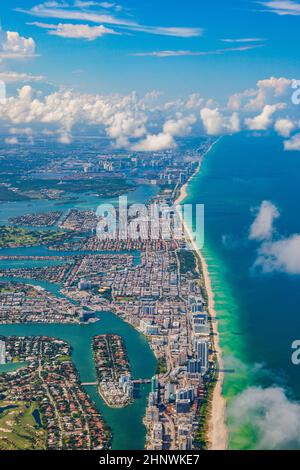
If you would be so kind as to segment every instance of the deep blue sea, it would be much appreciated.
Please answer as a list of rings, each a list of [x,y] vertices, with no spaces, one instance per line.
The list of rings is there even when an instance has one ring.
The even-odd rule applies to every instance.
[[[291,363],[291,344],[296,339],[300,339],[300,275],[292,275],[281,272],[264,273],[253,268],[261,243],[248,240],[249,230],[255,216],[254,210],[266,199],[276,205],[281,215],[275,222],[276,232],[273,239],[285,238],[300,232],[299,208],[300,204],[300,152],[284,152],[282,139],[275,136],[239,134],[222,138],[207,155],[200,171],[192,180],[188,188],[188,197],[185,202],[205,203],[205,244],[203,253],[207,261],[215,296],[221,344],[226,366],[235,369],[233,373],[225,374],[224,394],[228,402],[228,423],[230,431],[230,448],[300,448],[300,371],[300,367]]]

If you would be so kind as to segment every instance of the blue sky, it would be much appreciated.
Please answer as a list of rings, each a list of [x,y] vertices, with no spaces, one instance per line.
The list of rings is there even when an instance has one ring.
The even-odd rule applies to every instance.
[[[300,0],[184,0],[121,0],[45,0],[42,4],[35,0],[9,0],[0,6],[2,28],[0,36],[0,126],[7,134],[6,143],[16,145],[25,137],[30,145],[37,136],[53,136],[62,144],[70,145],[77,129],[92,128],[108,137],[114,147],[140,151],[156,151],[174,148],[178,145],[178,139],[190,135],[206,134],[212,136],[231,134],[246,130],[254,133],[274,131],[283,138],[283,146],[286,151],[300,151],[300,125],[298,100],[292,100],[293,85],[300,90],[300,70],[298,44],[300,12]],[[8,93],[3,97],[3,81]]]
[[[58,6],[52,1],[42,3],[37,0],[7,0],[0,5],[2,27],[4,31],[17,31],[22,37],[32,37],[36,45],[36,56],[19,61],[9,59],[0,65],[1,69],[46,76],[49,82],[59,85],[68,85],[81,92],[124,93],[134,90],[143,93],[153,89],[159,90],[172,97],[199,91],[204,96],[222,100],[230,94],[251,86],[259,79],[271,76],[283,76],[295,78],[300,75],[299,52],[299,39],[300,3],[291,1],[261,2],[246,0],[216,0],[212,1],[194,0],[125,0],[117,3],[85,0],[77,4],[72,0],[61,1],[64,6]],[[55,26],[62,23],[85,26],[83,37],[71,38],[56,35]],[[113,23],[87,21],[85,16],[74,17],[74,13],[113,16]],[[99,38],[85,39],[84,34],[99,34]],[[159,29],[177,27],[186,28],[178,31]],[[94,30],[102,25],[103,31]],[[231,43],[222,40],[231,39]],[[250,40],[233,42],[242,39]]]

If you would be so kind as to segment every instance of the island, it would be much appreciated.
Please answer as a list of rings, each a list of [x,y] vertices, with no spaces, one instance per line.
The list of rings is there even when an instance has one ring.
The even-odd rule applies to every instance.
[[[129,405],[133,400],[134,386],[131,378],[129,362],[124,342],[120,336],[116,335],[100,335],[93,338],[93,351],[97,375],[98,389],[100,394],[108,406],[115,408],[121,408]]]

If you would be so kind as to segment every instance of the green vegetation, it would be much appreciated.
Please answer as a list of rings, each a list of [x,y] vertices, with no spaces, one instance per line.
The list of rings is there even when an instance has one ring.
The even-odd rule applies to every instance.
[[[110,302],[112,302],[113,298],[112,297],[112,290],[111,288],[107,288],[107,289],[100,292],[101,296],[102,297]]]
[[[14,227],[0,226],[0,248],[14,247],[29,246],[37,245],[54,243],[63,240],[66,236],[65,232],[59,231],[46,231],[40,230],[32,231],[21,228]]]
[[[112,177],[110,178],[97,178],[89,179],[67,180],[59,181],[61,180],[46,179],[40,180],[32,179],[20,180],[15,183],[19,190],[26,193],[27,191],[58,190],[71,193],[96,192],[99,196],[106,197],[110,197],[118,195],[131,190],[135,189],[135,186],[127,182],[126,179],[119,177]]]
[[[217,379],[217,372],[214,370],[210,375],[206,383],[206,390],[205,395],[202,400],[198,414],[198,430],[197,430],[194,443],[196,448],[202,450],[207,450],[208,444],[207,438],[208,428],[209,419],[211,415],[212,402],[214,389]],[[217,364],[216,359],[213,363]]]
[[[191,273],[195,276],[197,267],[196,261],[195,254],[193,251],[187,250],[180,250],[178,253],[180,264],[180,273],[184,275],[184,274]]]
[[[46,431],[43,429],[38,427],[34,418],[33,414],[37,409],[35,404],[30,404],[23,402],[8,402],[2,401],[0,404],[0,450],[44,450],[46,447]]]
[[[72,361],[72,358],[70,356],[66,355],[63,355],[59,356],[57,359],[56,357],[56,361],[60,363],[61,362],[68,362]]]
[[[160,357],[158,360],[156,374],[166,374],[167,370],[167,362],[165,357]]]

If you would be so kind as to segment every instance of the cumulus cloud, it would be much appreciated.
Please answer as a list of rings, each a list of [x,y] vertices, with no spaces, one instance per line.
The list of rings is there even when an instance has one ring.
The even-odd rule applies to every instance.
[[[281,272],[289,274],[300,275],[300,234],[295,234],[287,238],[265,243],[260,247],[255,265],[255,267],[261,268],[263,272],[267,273],[276,272]]]
[[[274,114],[277,110],[282,109],[285,107],[285,103],[279,103],[275,105],[265,105],[262,112],[258,115],[253,118],[247,118],[245,119],[245,123],[248,129],[253,130],[265,130],[269,128],[272,123],[272,118]]]
[[[16,125],[27,125],[44,124],[55,127],[60,135],[60,142],[69,143],[72,137],[72,130],[75,124],[92,125],[99,125],[111,139],[115,139],[117,146],[129,146],[128,138],[142,138],[146,133],[146,124],[151,113],[143,99],[139,99],[135,93],[124,96],[106,96],[74,93],[68,90],[60,90],[42,97],[28,84],[19,89],[17,96],[8,98],[0,107],[0,119],[4,123]]]
[[[240,129],[240,122],[238,114],[236,112],[229,116],[223,116],[218,108],[213,109],[205,107],[200,112],[200,116],[202,120],[205,129],[208,135],[218,135],[238,132]]]
[[[228,408],[228,415],[232,423],[233,429],[237,432],[243,428],[247,427],[254,430],[257,436],[256,448],[268,450],[287,449],[294,449],[300,447],[300,403],[288,399],[286,395],[285,391],[282,387],[275,386],[267,388],[250,387],[233,399]]]
[[[192,129],[192,125],[196,122],[196,117],[193,115],[183,116],[182,114],[178,113],[175,118],[176,119],[171,119],[166,121],[163,127],[163,130],[165,134],[169,134],[172,136],[176,136],[183,137],[191,133]]]
[[[31,136],[33,134],[33,130],[30,128],[10,128],[9,131],[10,134],[15,135],[22,135]]]
[[[257,81],[257,86],[254,95],[245,106],[245,111],[255,111],[262,110],[266,104],[272,104],[280,99],[285,99],[290,98],[290,91],[293,80],[283,77],[270,77],[270,78]],[[250,92],[247,89],[245,93]]]
[[[275,220],[280,216],[280,214],[276,206],[269,201],[263,201],[258,211],[255,219],[250,228],[249,237],[250,240],[256,240],[260,241],[270,239],[274,233],[274,229],[273,225]]]
[[[275,123],[274,128],[278,134],[284,137],[289,137],[291,133],[294,129],[295,127],[295,123],[289,119],[285,118],[286,119],[278,119]]]
[[[284,149],[287,151],[299,151],[300,149],[300,133],[296,133],[291,139],[285,141],[284,144]]]
[[[176,143],[173,137],[183,137],[191,133],[192,129],[192,125],[196,122],[196,117],[193,115],[184,116],[180,113],[176,113],[175,119],[170,119],[165,122],[163,126],[163,132],[156,134],[150,134],[146,136],[146,138],[137,143],[132,146],[132,150],[139,151],[157,151],[164,150],[176,147]]]
[[[262,111],[265,105],[277,104],[279,100],[282,101],[290,101],[292,81],[294,80],[283,77],[271,77],[266,79],[260,80],[256,83],[256,88],[252,88],[233,94],[228,101],[228,105],[229,109],[236,110],[241,109],[245,112],[255,112]]]
[[[160,121],[163,115],[159,108],[153,105],[153,101],[147,93],[144,98],[139,98],[135,92],[124,96],[117,95],[107,96],[75,93],[68,90],[60,90],[45,96],[36,93],[31,86],[25,85],[19,89],[17,96],[7,98],[6,102],[0,107],[0,120],[12,125],[29,125],[42,124],[54,126],[59,137],[59,142],[67,144],[72,141],[72,129],[77,124],[98,126],[105,131],[116,147],[130,148],[147,151],[161,150],[177,146],[173,137],[182,137],[190,134],[196,121],[196,116],[186,110],[180,113],[174,109],[167,112],[170,116],[161,127]],[[160,129],[158,133],[149,132],[149,128],[154,126]],[[196,100],[194,96],[189,106]],[[193,105],[199,105],[195,101]]]
[[[147,137],[141,141],[137,143],[132,146],[132,150],[137,151],[159,151],[172,148],[176,146],[173,136],[162,132],[158,134],[153,134],[147,135]]]
[[[254,269],[259,269],[265,273],[279,272],[296,275],[300,274],[300,234],[294,234],[288,237],[281,237],[277,234],[274,238],[274,221],[281,216],[276,206],[269,201],[263,201],[259,209],[255,219],[250,228],[249,235],[249,239],[262,242],[257,251],[257,258],[254,264]]]
[[[31,38],[27,38],[23,37],[17,32],[11,31],[1,32],[0,43],[0,59],[22,59],[36,56],[35,55],[35,51],[36,47],[35,41]]]
[[[246,96],[251,99],[258,94],[254,91],[233,95],[230,100],[227,107],[221,108],[212,100],[204,100],[199,93],[192,94],[188,97],[165,102],[157,91],[150,92],[140,99],[134,91],[124,96],[115,94],[110,96],[95,94],[84,94],[61,88],[54,92],[47,94],[35,90],[28,84],[19,89],[18,95],[8,97],[4,103],[0,103],[0,122],[7,125],[20,125],[25,126],[46,125],[66,143],[70,142],[72,138],[72,131],[75,125],[90,126],[98,126],[101,131],[105,131],[108,137],[112,139],[115,146],[130,149],[133,144],[135,148],[173,148],[176,144],[175,137],[183,137],[190,134],[195,129],[198,122],[202,123],[204,130],[208,135],[220,135],[236,133],[246,128],[253,130],[267,130],[274,122],[274,113],[278,112],[275,129],[280,135],[288,137],[292,131],[290,122],[295,122],[295,130],[299,124],[283,114],[285,109],[291,115],[291,109],[281,102],[265,105],[261,113],[253,117],[247,112],[245,120],[245,106],[243,101]],[[43,80],[43,76],[35,76],[29,74],[9,71],[0,73],[0,80],[10,83],[15,82],[38,82]],[[285,142],[286,150],[298,149],[299,144],[297,135]],[[282,80],[278,82],[270,79],[280,95],[285,86]]]

